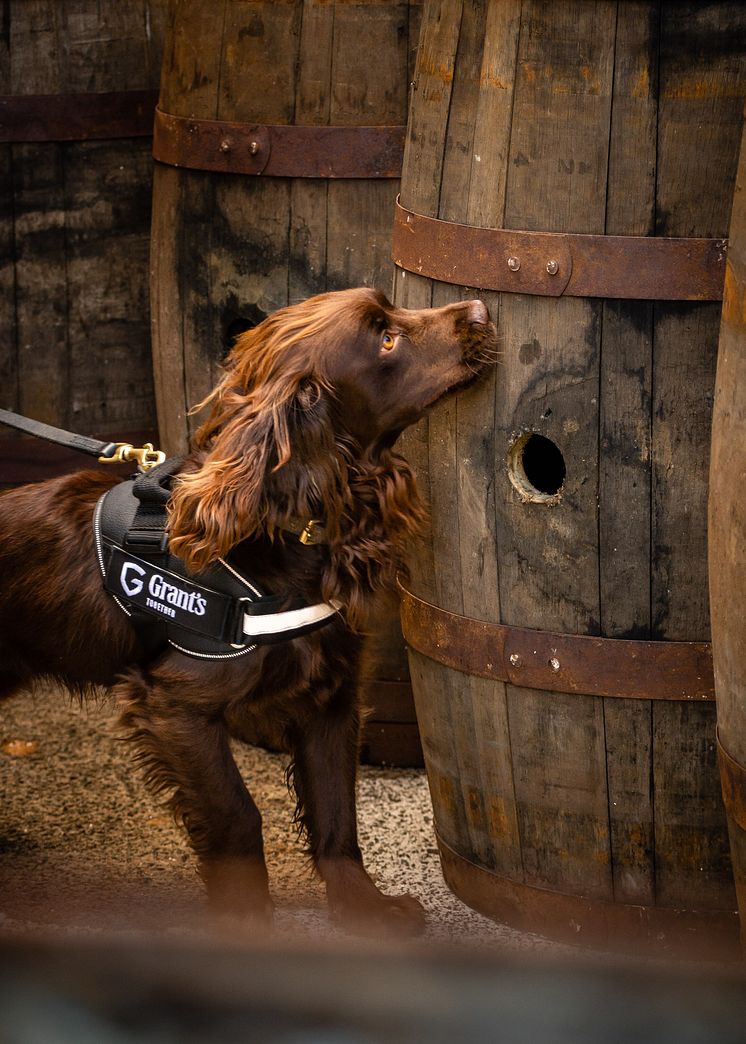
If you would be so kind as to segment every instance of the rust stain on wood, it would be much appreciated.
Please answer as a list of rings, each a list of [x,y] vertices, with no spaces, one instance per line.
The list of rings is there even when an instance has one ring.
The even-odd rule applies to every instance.
[[[681,79],[672,79],[662,92],[661,97],[666,100],[680,99],[689,101],[731,99],[742,100],[746,94],[746,81],[724,81],[713,79],[706,79],[702,80],[682,77]]]
[[[746,327],[746,288],[739,274],[733,265],[727,263],[726,268],[722,315],[722,322],[739,327]]]

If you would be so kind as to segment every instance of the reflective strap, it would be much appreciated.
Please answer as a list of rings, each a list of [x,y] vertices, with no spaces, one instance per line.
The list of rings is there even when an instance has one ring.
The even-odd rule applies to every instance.
[[[264,636],[278,635],[312,626],[324,621],[339,611],[342,604],[334,600],[329,603],[320,603],[299,609],[286,611],[274,614],[260,615],[245,613],[244,618],[243,631],[244,635],[250,638],[260,638]]]

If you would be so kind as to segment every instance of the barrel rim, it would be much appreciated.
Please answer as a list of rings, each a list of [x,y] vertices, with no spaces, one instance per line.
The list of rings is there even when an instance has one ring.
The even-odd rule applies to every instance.
[[[718,959],[741,960],[743,955],[739,943],[739,920],[735,902],[732,909],[699,909],[682,907],[642,905],[588,897],[520,882],[473,862],[450,846],[435,830],[444,878],[448,886],[460,899],[479,912],[519,930],[536,932],[546,937],[572,943],[605,947],[617,950],[644,944],[654,950],[678,951],[695,949],[699,957],[704,947],[711,944]]]

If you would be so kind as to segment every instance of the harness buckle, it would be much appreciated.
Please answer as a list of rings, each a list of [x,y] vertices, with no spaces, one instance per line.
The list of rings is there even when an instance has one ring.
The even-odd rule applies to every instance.
[[[235,597],[234,615],[232,625],[227,628],[228,635],[227,639],[233,649],[240,649],[245,647],[247,643],[247,639],[244,629],[244,624],[245,606],[252,605],[253,599],[249,597]]]
[[[151,530],[136,528],[130,528],[124,536],[123,545],[124,550],[132,554],[148,556],[153,555],[165,555],[168,550],[168,534],[162,530]]]
[[[122,463],[136,461],[141,470],[146,471],[165,461],[166,457],[165,453],[154,449],[152,443],[145,443],[143,447],[136,447],[126,443],[115,443],[115,453],[109,456],[99,456],[98,461],[105,464]]]
[[[311,543],[313,539],[313,528],[321,524],[320,520],[310,519],[299,535],[299,540],[303,545],[307,545]]]

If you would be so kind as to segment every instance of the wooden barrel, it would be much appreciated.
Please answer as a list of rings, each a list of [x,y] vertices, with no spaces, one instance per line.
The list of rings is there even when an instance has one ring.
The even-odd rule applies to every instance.
[[[0,52],[0,366],[3,405],[56,425],[123,440],[154,431],[155,419],[148,314],[148,256],[152,176],[151,137],[161,60],[166,0],[126,0],[109,6],[90,0],[39,2],[5,4]],[[42,443],[3,435],[1,484],[39,478],[61,465],[60,455]]]
[[[152,242],[153,349],[159,425],[163,447],[170,453],[184,452],[197,419],[187,413],[215,384],[222,359],[236,335],[276,309],[320,292],[358,285],[377,286],[389,294],[393,277],[390,212],[398,191],[408,97],[420,20],[421,0],[327,0],[245,3],[222,0],[181,0],[167,34],[154,142],[156,164]],[[395,608],[381,607],[363,692],[372,709],[363,750],[369,760],[414,765],[422,761],[405,651]]]
[[[416,557],[402,615],[443,867],[448,884],[464,900],[501,921],[566,939],[613,945],[622,939],[668,946],[692,938],[734,943],[736,907],[717,767],[706,565],[707,471],[724,256],[746,88],[743,6],[735,3],[434,2],[424,9],[394,240],[397,303],[419,308],[482,291],[502,334],[502,356],[489,379],[439,408],[405,442],[431,500],[432,539]]]
[[[709,566],[713,657],[718,721],[718,748],[723,796],[725,802],[742,938],[746,939],[746,747],[746,321],[746,135],[742,141],[731,219],[713,412],[709,494]]]

